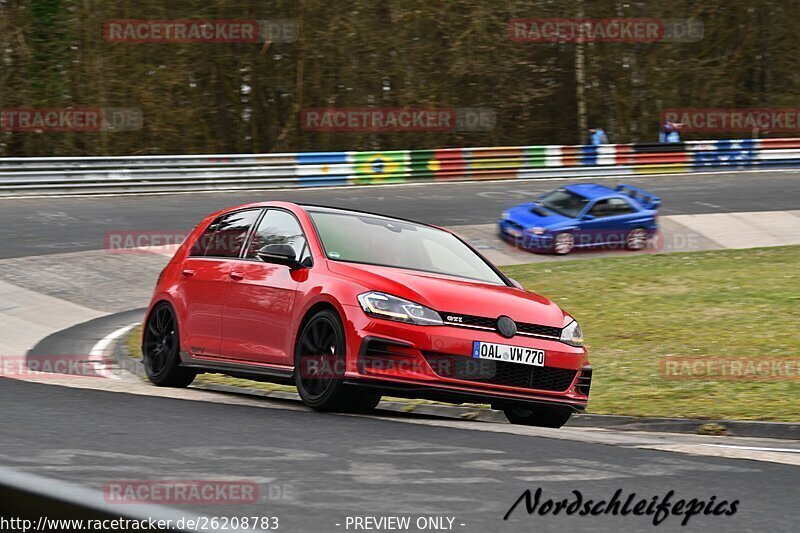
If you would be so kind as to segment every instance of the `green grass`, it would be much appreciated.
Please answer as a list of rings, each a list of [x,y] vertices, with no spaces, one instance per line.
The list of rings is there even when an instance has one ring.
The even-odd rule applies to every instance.
[[[141,345],[142,329],[142,325],[134,327],[128,335],[126,342],[128,350],[130,356],[137,359],[142,359]]]
[[[800,380],[753,381],[667,380],[659,370],[662,359],[669,356],[712,357],[773,357],[800,360],[800,246],[770,248],[648,255],[518,265],[502,269],[530,290],[545,295],[574,315],[582,325],[594,372],[590,408],[590,413],[644,416],[786,421],[800,421]],[[204,374],[198,377],[200,383],[216,383],[268,390],[295,391],[294,387],[246,380],[215,374]],[[132,355],[141,357],[139,346],[140,327],[135,329],[128,340]],[[394,399],[414,404],[435,402]]]
[[[800,421],[800,380],[765,381],[723,380],[666,380],[660,372],[660,361],[667,356],[740,357],[779,357],[798,362],[800,350],[800,246],[651,255],[514,266],[503,270],[530,290],[546,295],[576,317],[582,326],[594,371],[590,412],[622,415]]]

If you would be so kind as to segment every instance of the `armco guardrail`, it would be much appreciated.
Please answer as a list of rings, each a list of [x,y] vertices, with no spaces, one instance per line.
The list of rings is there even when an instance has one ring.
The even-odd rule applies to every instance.
[[[244,189],[411,182],[415,181],[521,179],[546,177],[597,176],[623,176],[639,174],[665,174],[762,168],[800,167],[800,139],[701,140],[667,144],[635,144],[562,146],[558,145],[359,152],[318,152],[271,154],[42,158],[0,158],[0,196],[103,193],[116,192],[159,192],[216,189]]]

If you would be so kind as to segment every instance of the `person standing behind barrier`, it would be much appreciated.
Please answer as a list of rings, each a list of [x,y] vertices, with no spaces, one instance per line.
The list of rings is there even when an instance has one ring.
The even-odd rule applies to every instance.
[[[671,122],[668,122],[661,125],[659,136],[659,143],[677,143],[681,142],[679,130],[682,125],[683,124]]]
[[[602,128],[589,128],[589,145],[595,145],[608,144],[609,142],[608,138],[605,132]]]

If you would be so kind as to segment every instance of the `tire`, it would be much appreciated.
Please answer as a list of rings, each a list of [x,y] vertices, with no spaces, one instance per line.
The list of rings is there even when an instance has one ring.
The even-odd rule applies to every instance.
[[[574,234],[563,232],[565,233],[559,233],[554,237],[553,248],[553,252],[557,255],[565,255],[570,253],[574,248]]]
[[[145,329],[142,346],[143,362],[148,379],[157,386],[182,388],[190,385],[198,373],[192,369],[180,367],[180,339],[176,315],[171,305],[166,302],[161,302],[155,306],[145,323]]]
[[[644,249],[647,243],[648,236],[647,235],[647,230],[643,228],[635,228],[630,230],[626,236],[626,248],[629,250],[635,251]]]
[[[554,407],[508,407],[503,409],[505,415],[511,424],[522,425],[551,428],[561,428],[571,417],[572,411],[566,409]]]
[[[346,344],[344,328],[338,314],[331,310],[326,309],[314,314],[302,327],[295,344],[295,368],[294,377],[298,392],[303,402],[313,409],[321,411],[356,412],[368,412],[375,408],[381,399],[380,393],[359,390],[354,387],[345,385],[343,380],[346,364]]]

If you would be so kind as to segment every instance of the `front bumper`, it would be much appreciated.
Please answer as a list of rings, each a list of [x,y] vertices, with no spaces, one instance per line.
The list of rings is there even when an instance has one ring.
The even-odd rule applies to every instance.
[[[387,394],[461,403],[522,404],[543,403],[562,406],[575,411],[583,411],[587,405],[591,378],[591,368],[585,348],[572,347],[553,339],[517,335],[509,340],[494,332],[447,325],[437,326],[418,326],[371,318],[356,306],[346,306],[347,324],[352,328],[348,333],[348,353],[357,355],[348,359],[345,379],[348,383],[380,389]],[[545,350],[545,367],[533,367],[517,363],[488,361],[471,357],[473,341],[491,342]]]
[[[554,243],[554,237],[549,232],[542,235],[536,235],[526,230],[520,225],[506,219],[498,221],[498,234],[501,239],[517,247],[532,251],[548,251],[552,250]]]

